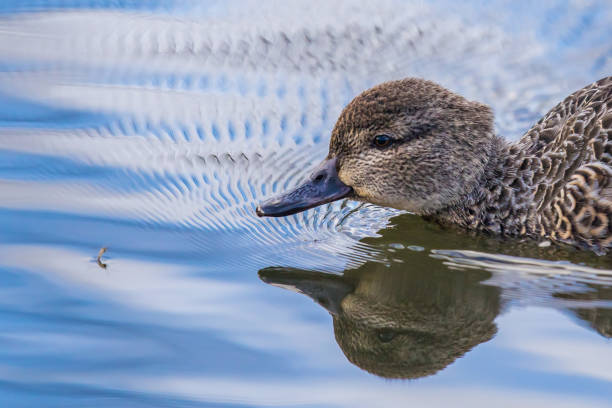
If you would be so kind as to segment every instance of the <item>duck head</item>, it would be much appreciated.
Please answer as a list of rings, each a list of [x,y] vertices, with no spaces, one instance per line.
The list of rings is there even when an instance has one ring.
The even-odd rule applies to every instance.
[[[360,94],[345,107],[332,132],[328,156],[315,170],[305,183],[295,189],[260,204],[257,208],[258,216],[285,216],[343,198],[349,198],[427,215],[461,202],[467,193],[473,192],[482,179],[486,165],[494,149],[493,114],[487,106],[466,99],[432,82],[414,78],[383,83]]]

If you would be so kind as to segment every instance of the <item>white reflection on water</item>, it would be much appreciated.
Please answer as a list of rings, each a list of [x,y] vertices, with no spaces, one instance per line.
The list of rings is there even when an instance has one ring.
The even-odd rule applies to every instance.
[[[260,295],[252,284],[225,281],[198,276],[199,268],[118,258],[113,260],[107,269],[103,270],[85,253],[58,247],[5,245],[0,248],[0,266],[6,268],[16,268],[35,274],[60,286],[68,285],[83,297],[125,306],[137,316],[143,311],[148,313],[138,317],[167,327],[212,329],[229,341],[259,350],[296,351],[309,355],[309,360],[314,364],[330,356],[320,350],[321,345],[329,343],[328,332],[320,323],[303,321],[296,325],[297,317],[289,310],[279,307]],[[52,341],[54,345],[60,345],[65,338],[45,335],[37,341]],[[9,339],[14,339],[16,334],[8,334]],[[35,336],[27,335],[29,340],[34,340]],[[43,352],[44,348],[37,348],[37,352]],[[113,319],[124,320],[119,315]],[[286,327],[293,327],[289,332]]]
[[[167,398],[184,398],[194,402],[223,405],[244,404],[251,406],[269,406],[340,407],[407,406],[447,407],[462,404],[472,407],[491,407],[492,402],[499,408],[514,407],[538,408],[544,406],[552,406],[560,408],[609,407],[608,400],[586,397],[578,399],[556,391],[547,392],[539,391],[524,391],[520,394],[504,388],[447,385],[439,386],[373,383],[364,381],[344,381],[331,378],[323,381],[290,381],[276,378],[264,380],[246,381],[236,378],[221,379],[217,377],[144,377],[115,375],[100,375],[92,376],[88,373],[75,372],[67,376],[56,376],[55,381],[66,381],[86,386],[99,386],[101,383],[118,391],[148,392],[152,395],[162,395]],[[38,379],[30,374],[0,367],[0,375],[6,378],[26,380],[36,385]]]
[[[500,319],[502,324],[506,324],[518,331],[530,332],[529,342],[507,332],[501,332],[498,341],[502,348],[518,351],[527,355],[525,359],[516,364],[526,369],[549,374],[562,374],[578,378],[583,377],[588,377],[606,382],[612,382],[612,353],[610,353],[610,339],[593,336],[586,332],[573,330],[569,324],[570,319],[551,309],[533,308],[526,308],[517,310]]]

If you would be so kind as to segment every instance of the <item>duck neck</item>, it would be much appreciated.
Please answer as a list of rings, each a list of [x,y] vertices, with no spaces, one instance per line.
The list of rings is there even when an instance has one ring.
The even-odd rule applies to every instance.
[[[443,224],[457,224],[468,229],[483,230],[504,235],[523,235],[529,232],[529,206],[523,204],[521,199],[530,188],[523,180],[517,177],[518,170],[515,149],[500,137],[494,135],[489,153],[489,158],[479,182],[454,205],[450,206],[435,214],[432,218]]]

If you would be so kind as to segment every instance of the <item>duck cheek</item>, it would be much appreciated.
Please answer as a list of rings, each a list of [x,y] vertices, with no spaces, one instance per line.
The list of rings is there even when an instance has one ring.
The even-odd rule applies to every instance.
[[[378,171],[360,163],[353,165],[346,165],[339,168],[338,175],[340,181],[353,189],[353,198],[360,201],[368,202],[379,205],[385,205],[385,197],[384,190],[386,182],[385,178]]]
[[[392,203],[387,195],[383,194],[376,185],[367,185],[363,186],[352,187],[355,195],[354,199],[365,202],[381,206],[389,207],[389,206],[393,207]]]
[[[351,168],[341,167],[338,172],[338,177],[342,183],[354,189],[354,194],[361,196],[364,191],[364,189],[366,182],[365,178],[361,175],[357,168]]]
[[[353,188],[355,198],[361,201],[369,202],[374,203],[374,197],[373,197],[368,189],[358,186]]]
[[[338,177],[341,182],[347,186],[353,188],[354,186],[358,188],[362,188],[362,182],[363,178],[358,176],[360,175],[357,172],[351,171],[350,166],[340,167],[338,170]],[[353,194],[360,195],[355,189]],[[350,167],[347,171],[346,167]]]

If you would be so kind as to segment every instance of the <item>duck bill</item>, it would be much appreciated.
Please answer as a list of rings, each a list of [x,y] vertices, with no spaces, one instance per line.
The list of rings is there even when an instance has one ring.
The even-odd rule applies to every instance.
[[[301,212],[311,208],[347,197],[352,194],[352,188],[346,185],[339,179],[336,166],[338,161],[335,157],[324,161],[317,167],[306,182],[294,189],[264,202],[257,207],[256,212],[258,216],[281,217]]]
[[[268,284],[286,289],[306,295],[323,307],[331,314],[337,316],[341,314],[341,305],[342,301],[346,296],[354,291],[355,287],[352,283],[337,275],[291,268],[270,267],[260,270],[258,274],[261,280]]]

